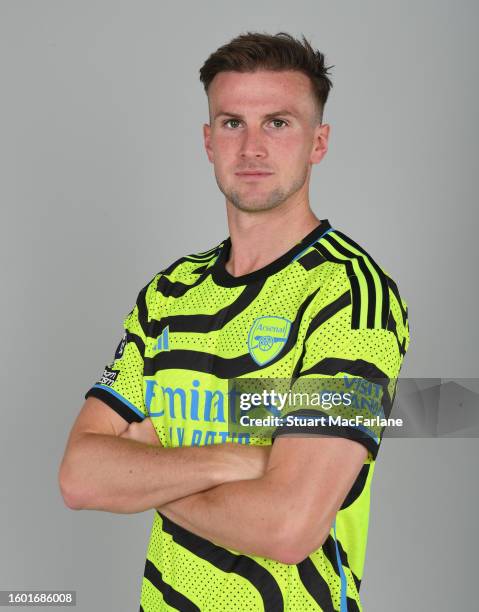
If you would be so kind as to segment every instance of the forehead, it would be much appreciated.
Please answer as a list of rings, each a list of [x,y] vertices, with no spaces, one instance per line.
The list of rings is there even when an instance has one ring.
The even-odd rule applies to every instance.
[[[280,108],[305,113],[314,111],[314,100],[312,86],[309,78],[300,71],[282,71],[258,70],[254,72],[244,72],[228,71],[218,73],[211,82],[208,92],[208,98],[212,114],[222,111],[236,112],[240,113],[249,111],[266,112]]]

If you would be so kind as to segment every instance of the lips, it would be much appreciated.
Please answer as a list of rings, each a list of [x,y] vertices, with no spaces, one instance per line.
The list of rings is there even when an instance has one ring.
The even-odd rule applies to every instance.
[[[274,173],[262,170],[248,170],[246,171],[241,171],[234,173],[238,176],[251,177],[258,177],[269,176]]]

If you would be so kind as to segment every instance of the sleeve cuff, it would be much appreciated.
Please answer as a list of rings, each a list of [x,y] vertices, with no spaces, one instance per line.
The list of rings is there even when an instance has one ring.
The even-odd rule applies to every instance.
[[[272,434],[272,444],[276,438],[283,435],[292,434],[301,434],[312,437],[318,435],[346,438],[361,443],[368,451],[373,459],[376,459],[380,444],[380,439],[372,432],[364,428],[342,425],[336,425],[328,424],[327,426],[315,425],[293,425],[277,427]],[[304,417],[318,416],[317,411],[315,414],[300,412],[293,412],[294,416],[306,416]]]
[[[100,385],[94,385],[85,395],[85,399],[89,397],[95,397],[105,403],[129,423],[143,421],[145,417],[139,410],[114,390]]]

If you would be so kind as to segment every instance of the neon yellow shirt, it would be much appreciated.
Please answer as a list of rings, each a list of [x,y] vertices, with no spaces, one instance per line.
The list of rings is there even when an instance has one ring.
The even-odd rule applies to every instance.
[[[135,306],[124,321],[124,335],[113,360],[99,380],[85,395],[100,398],[130,423],[150,416],[163,446],[170,447],[236,442],[246,444],[268,443],[245,434],[232,434],[228,427],[228,380],[234,378],[279,378],[351,375],[369,380],[374,376],[388,380],[390,395],[394,399],[395,385],[409,342],[407,307],[391,277],[360,246],[325,220],[284,255],[262,269],[240,277],[232,277],[225,268],[231,245],[229,238],[209,251],[183,257],[156,275],[139,294]],[[338,610],[352,612],[361,610],[359,591],[364,566],[369,515],[370,487],[381,438],[346,426],[337,428],[338,434],[359,441],[369,450],[367,460],[341,507],[325,544],[296,566],[229,550],[191,533],[155,511],[143,578],[140,611],[149,612],[176,610],[209,612]]]

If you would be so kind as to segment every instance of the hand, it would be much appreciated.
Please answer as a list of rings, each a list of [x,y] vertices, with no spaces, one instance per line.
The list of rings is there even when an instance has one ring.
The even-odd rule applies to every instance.
[[[141,422],[132,422],[126,430],[126,431],[119,436],[122,438],[131,439],[146,444],[157,446],[162,446],[152,422],[151,418],[147,417]]]

